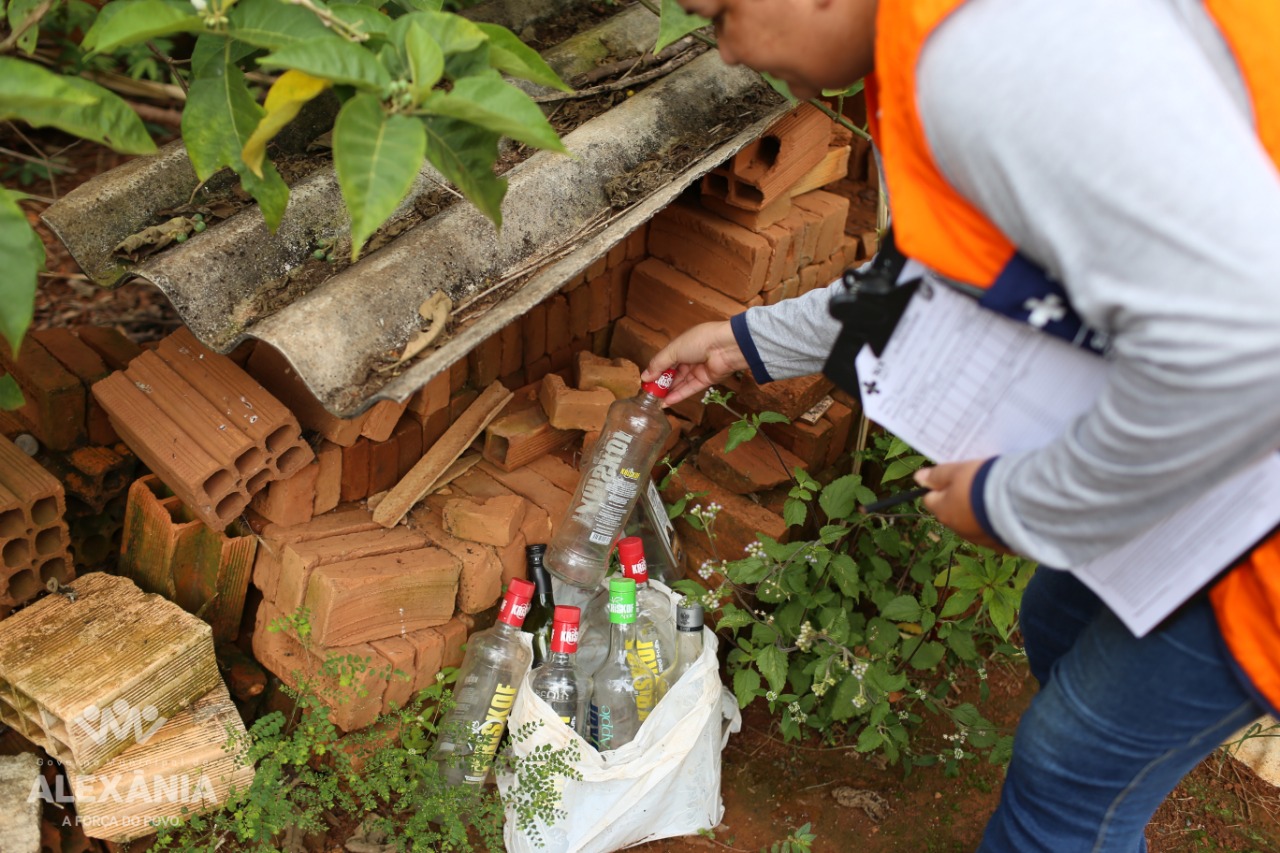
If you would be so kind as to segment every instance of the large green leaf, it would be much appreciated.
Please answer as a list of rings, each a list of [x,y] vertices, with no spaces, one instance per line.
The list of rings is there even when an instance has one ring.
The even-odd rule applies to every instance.
[[[12,376],[3,374],[0,378],[0,410],[15,410],[21,407],[25,401],[20,388]]]
[[[0,276],[0,332],[9,342],[15,352],[32,318],[37,273],[45,261],[44,248],[36,232],[32,229],[17,201],[23,196],[0,187],[0,266],[6,273]]]
[[[507,179],[493,175],[492,167],[497,158],[497,145],[500,135],[481,127],[451,118],[427,116],[422,120],[426,131],[426,156],[455,187],[500,229],[502,220],[501,205],[507,189]]]
[[[284,47],[260,59],[261,66],[291,69],[374,93],[381,93],[390,83],[390,76],[370,50],[335,35],[329,35]]]
[[[365,240],[391,215],[407,193],[422,163],[426,149],[426,132],[420,120],[406,116],[385,114],[378,97],[359,93],[345,104],[338,116],[333,133],[335,167],[343,196],[351,215],[352,259],[356,259]]]
[[[197,80],[192,83],[182,117],[182,134],[189,157],[199,179],[206,180],[221,168],[230,167],[240,176],[243,186],[258,202],[269,228],[273,231],[278,227],[288,200],[288,188],[270,161],[263,161],[261,176],[256,175],[243,161],[242,152],[265,113],[248,90],[242,73],[234,65],[225,65],[220,75]]]
[[[94,83],[77,77],[61,76],[30,62],[8,57],[0,57],[0,120],[19,120],[36,127],[52,126],[77,136],[106,145],[118,151],[136,154],[153,153],[156,149],[137,114],[117,95]]]
[[[886,619],[896,622],[916,622],[920,617],[921,609],[918,600],[910,595],[901,595],[895,597],[884,605],[881,609],[881,615]]]
[[[23,23],[30,14],[38,11],[42,0],[12,0],[7,9],[7,17],[10,31],[16,31]],[[30,56],[35,50],[39,34],[38,18],[36,23],[30,26],[16,42],[17,47]],[[4,6],[0,6],[1,11]]]
[[[332,3],[329,7],[330,12],[337,18],[357,31],[367,35],[383,35],[387,33],[392,23],[392,19],[377,9],[357,3]]]
[[[755,662],[757,667],[768,682],[773,692],[781,692],[785,686],[788,664],[786,653],[774,644],[769,644],[760,648],[755,657]]]
[[[230,14],[230,35],[235,39],[265,49],[274,50],[326,35],[328,30],[315,15],[300,6],[273,0],[240,0]]]
[[[388,38],[393,44],[403,45],[405,35],[410,24],[417,23],[437,41],[446,56],[473,50],[487,41],[487,36],[476,24],[456,14],[425,10],[407,14],[396,19],[388,34]]]
[[[512,76],[567,92],[572,90],[544,60],[537,52],[525,44],[509,30],[499,25],[483,23],[475,24],[489,37],[490,61],[493,67]]]
[[[676,0],[661,0],[661,18],[658,38],[654,48],[655,53],[678,40],[691,32],[711,24],[710,20],[703,17],[685,12]]]
[[[204,22],[190,3],[183,0],[115,0],[105,4],[82,41],[81,47],[94,53],[109,52],[121,47],[180,32],[200,32],[204,27]]]
[[[452,117],[478,125],[534,147],[565,152],[564,146],[538,106],[523,92],[505,81],[495,70],[489,74],[459,79],[450,92],[436,91],[423,104],[423,109],[429,113]]]
[[[752,669],[740,669],[735,672],[733,678],[734,693],[740,708],[745,708],[758,694],[761,684],[760,674]]]
[[[440,11],[443,6],[443,0],[394,0],[395,4],[407,12],[426,11]]]
[[[444,70],[444,56],[437,42],[418,23],[412,23],[407,30],[405,38],[405,51],[411,71],[413,97],[414,103],[420,103],[425,100],[434,86],[439,82]]]
[[[198,79],[221,75],[226,64],[236,64],[259,49],[253,45],[231,39],[220,35],[205,33],[198,37],[192,50],[191,65],[193,79]]]

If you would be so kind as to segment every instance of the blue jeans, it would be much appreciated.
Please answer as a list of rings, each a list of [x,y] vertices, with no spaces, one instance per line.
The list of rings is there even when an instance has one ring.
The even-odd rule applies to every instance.
[[[1155,811],[1180,780],[1234,732],[1265,712],[1239,682],[1206,597],[1195,599],[1145,638],[1136,639],[1096,596],[1067,572],[1040,568],[1027,587],[1022,604],[1021,625],[1031,670],[1042,686],[1018,725],[1011,762],[998,806],[985,831],[979,853],[1141,853],[1147,849],[1143,832]]]

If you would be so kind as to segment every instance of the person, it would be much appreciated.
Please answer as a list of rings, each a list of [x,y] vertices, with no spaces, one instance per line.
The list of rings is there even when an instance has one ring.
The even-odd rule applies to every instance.
[[[781,77],[801,99],[867,77],[868,108],[899,249],[935,276],[1016,319],[1086,334],[1109,359],[1107,384],[1097,402],[1057,440],[1035,451],[938,465],[920,472],[925,507],[965,538],[1066,569],[1108,552],[1280,446],[1280,24],[1280,5],[1212,0],[894,0],[679,0],[684,9],[713,20],[722,58]],[[1233,732],[1280,705],[1280,537],[1263,541],[1144,637],[1137,638],[1070,572],[1041,568],[1024,593],[1020,623],[1031,670],[1042,686],[1021,718],[1001,798],[982,838],[981,851],[1144,851],[1144,827],[1178,781]],[[643,377],[679,365],[668,406],[697,393],[734,371],[749,370],[760,383],[819,371],[841,328],[827,311],[831,288],[689,329],[652,357]]]

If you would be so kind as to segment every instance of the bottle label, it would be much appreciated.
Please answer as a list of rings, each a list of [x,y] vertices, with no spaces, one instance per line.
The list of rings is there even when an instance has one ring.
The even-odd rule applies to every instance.
[[[464,778],[466,782],[479,784],[486,778],[491,761],[496,752],[515,700],[517,688],[499,683],[483,721],[478,724],[475,734],[475,748],[468,760]]]
[[[596,749],[602,751],[611,748],[613,736],[613,727],[610,708],[606,706],[599,706],[592,702],[589,707],[589,727],[591,743]]]
[[[589,542],[610,546],[625,520],[625,514],[637,494],[641,473],[622,466],[623,460],[635,437],[628,433],[619,431],[612,434],[604,445],[599,460],[585,476],[581,502],[574,514],[575,520],[589,528]]]

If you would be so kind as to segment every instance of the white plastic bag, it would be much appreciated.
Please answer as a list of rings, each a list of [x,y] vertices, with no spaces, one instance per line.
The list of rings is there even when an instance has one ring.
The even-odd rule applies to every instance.
[[[532,692],[527,677],[518,694],[508,722],[511,732],[537,720],[532,736],[512,745],[517,760],[543,744],[559,750],[577,743],[579,759],[573,763],[582,780],[564,779],[560,806],[568,815],[552,826],[539,826],[541,845],[517,829],[510,793],[516,782],[512,773],[498,776],[498,786],[506,804],[505,844],[511,853],[607,853],[656,839],[692,834],[716,826],[724,815],[720,791],[721,754],[730,733],[740,731],[741,718],[735,697],[720,683],[715,633],[704,627],[702,655],[655,707],[631,743],[601,754],[561,722],[550,706]],[[658,582],[649,582],[672,598],[672,607],[680,598]]]

